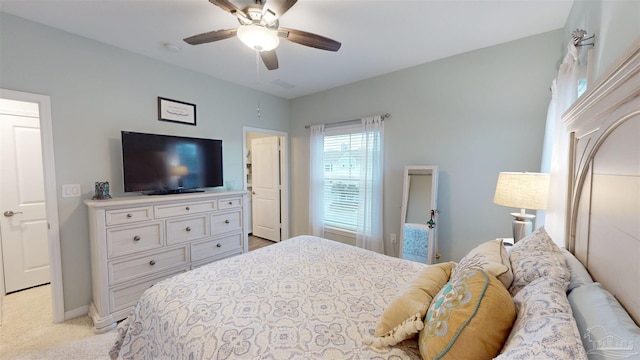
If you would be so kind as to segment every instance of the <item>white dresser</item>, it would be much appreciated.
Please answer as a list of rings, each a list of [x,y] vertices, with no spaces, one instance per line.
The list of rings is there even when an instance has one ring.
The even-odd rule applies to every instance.
[[[135,196],[115,198],[107,200],[85,200],[89,213],[89,219],[93,299],[88,312],[93,321],[96,333],[102,333],[113,329],[119,320],[126,318],[142,293],[156,282],[216,260],[240,254],[248,251],[247,235],[243,228],[244,221],[243,206],[247,198],[247,191],[215,191],[200,193],[153,196]]]

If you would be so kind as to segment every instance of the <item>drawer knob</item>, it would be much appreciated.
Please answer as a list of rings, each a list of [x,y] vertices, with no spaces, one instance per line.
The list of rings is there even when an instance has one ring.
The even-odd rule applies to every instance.
[[[149,263],[149,265],[153,266],[154,265],[156,264],[155,260],[151,260]]]
[[[216,246],[216,247],[220,248],[222,246],[219,242]]]
[[[191,210],[190,209],[190,207],[188,206],[184,209],[187,211]]]
[[[186,227],[185,231],[186,230],[188,232],[192,231],[191,230],[191,227]]]
[[[227,219],[226,221],[225,219],[225,224],[229,224],[230,222],[231,221]]]
[[[125,216],[128,218],[132,218],[132,214],[129,213]]]
[[[141,237],[137,235],[136,236],[135,235],[133,239],[134,241],[138,241],[142,238]]]
[[[230,200],[228,204],[230,205],[233,205],[233,202],[231,201]]]

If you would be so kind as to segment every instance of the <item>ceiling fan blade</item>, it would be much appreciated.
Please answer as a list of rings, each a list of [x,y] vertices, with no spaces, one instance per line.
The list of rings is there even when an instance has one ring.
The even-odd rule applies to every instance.
[[[208,32],[192,36],[184,39],[188,44],[195,45],[217,41],[226,39],[235,36],[237,32],[237,29],[228,29],[224,30],[220,30]]]
[[[279,18],[286,12],[294,5],[296,4],[297,0],[268,0],[263,9],[265,13],[269,12],[273,13],[276,18]]]
[[[306,46],[312,47],[323,50],[334,51],[334,52],[339,50],[341,46],[340,42],[315,34],[299,30],[284,28],[280,27],[278,35],[281,37],[290,41]]]
[[[209,0],[211,3],[217,6],[226,11],[230,12],[230,13],[235,15],[236,12],[241,12],[241,10],[229,1],[227,0]]]
[[[275,50],[270,50],[272,51],[264,51],[260,52],[260,56],[261,56],[263,62],[268,70],[273,70],[278,69],[279,66],[277,56]]]

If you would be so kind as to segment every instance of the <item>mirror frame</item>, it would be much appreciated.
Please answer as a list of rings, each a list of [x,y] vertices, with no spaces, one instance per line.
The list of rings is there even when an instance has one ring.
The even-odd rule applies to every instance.
[[[434,264],[436,260],[439,256],[437,252],[437,221],[438,214],[437,205],[438,173],[438,166],[420,165],[408,165],[404,167],[403,190],[401,206],[401,219],[400,234],[399,257],[403,259],[404,231],[404,225],[406,221],[406,214],[409,197],[409,177],[412,173],[421,172],[426,172],[430,171],[432,176],[431,193],[431,199],[430,210],[434,211],[434,220],[436,223],[434,227],[429,229],[427,253],[426,264]]]

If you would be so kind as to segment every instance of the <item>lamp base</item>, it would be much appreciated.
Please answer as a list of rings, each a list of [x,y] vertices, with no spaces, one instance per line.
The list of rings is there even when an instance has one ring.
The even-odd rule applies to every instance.
[[[510,213],[515,218],[512,225],[514,242],[514,244],[531,233],[533,229],[533,224],[531,220],[535,218],[535,215],[518,213]]]

